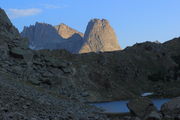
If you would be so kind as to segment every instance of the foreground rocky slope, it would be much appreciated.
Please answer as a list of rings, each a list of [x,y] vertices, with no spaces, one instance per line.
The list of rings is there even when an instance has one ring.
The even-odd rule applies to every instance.
[[[70,120],[68,119],[78,120],[82,119],[84,120],[101,119],[101,120],[108,119],[103,115],[97,113],[101,111],[96,108],[81,103],[77,100],[70,100],[69,98],[59,94],[59,95],[41,88],[36,86],[25,80],[34,80],[30,70],[35,69],[31,65],[31,61],[33,58],[33,51],[29,50],[28,47],[27,40],[22,39],[16,28],[13,26],[5,13],[1,8],[0,10],[0,54],[1,52],[0,61],[0,120],[11,120],[9,119],[17,120]],[[31,79],[27,79],[28,76]]]
[[[120,46],[119,45],[115,34],[112,28],[107,20],[103,19],[104,20],[95,19],[90,21],[88,25],[84,37],[83,33],[78,32],[78,31],[71,28],[64,24],[62,24],[55,26],[54,27],[48,24],[40,23],[36,23],[36,24],[29,27],[24,27],[24,29],[21,34],[24,38],[25,37],[29,39],[29,47],[32,49],[38,50],[43,49],[64,49],[70,52],[71,53],[81,53],[96,52],[113,51],[120,50]]]
[[[70,100],[62,97],[54,95],[45,91],[41,90],[22,82],[15,79],[13,79],[9,76],[3,76],[4,73],[0,73],[1,76],[0,81],[0,98],[1,96],[0,103],[0,119],[3,120],[56,120],[70,120],[68,119],[77,120],[81,120],[79,119],[87,120],[98,119],[105,120],[107,119],[104,114],[103,116],[97,113],[101,111],[96,108],[86,105],[74,100]]]

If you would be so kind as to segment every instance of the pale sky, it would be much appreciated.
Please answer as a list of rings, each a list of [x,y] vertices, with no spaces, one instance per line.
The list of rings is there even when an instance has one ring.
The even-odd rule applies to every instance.
[[[21,32],[24,26],[28,26],[37,22],[43,22],[55,25],[62,23],[64,23],[75,29],[79,30],[81,32],[85,32],[86,26],[90,19],[97,18],[103,18],[108,19],[115,31],[118,37],[119,43],[122,48],[133,45],[133,44],[146,41],[155,41],[157,40],[161,42],[180,36],[180,0],[0,0],[0,7],[5,10],[13,23]]]

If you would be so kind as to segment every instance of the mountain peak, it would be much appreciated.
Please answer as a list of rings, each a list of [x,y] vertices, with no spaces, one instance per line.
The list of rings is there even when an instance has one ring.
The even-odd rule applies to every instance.
[[[11,22],[3,9],[0,8],[0,24],[7,24],[11,25]]]
[[[113,29],[110,25],[109,21],[105,19],[99,20],[101,19],[92,19],[88,24],[85,34],[84,39],[86,42],[82,48],[80,52],[80,53],[95,52],[114,51],[119,50],[121,49],[118,43],[118,41],[115,33]]]
[[[75,34],[79,34],[82,38],[84,36],[83,33],[79,32],[76,30],[70,27],[63,23],[62,23],[59,25],[55,26],[56,30],[58,31],[59,35],[65,39],[67,39],[71,37]]]
[[[10,20],[4,10],[0,8],[0,27],[1,25],[0,30],[1,34],[4,33],[3,35],[9,37],[18,37],[19,36],[19,32],[18,31],[12,24]]]
[[[26,37],[29,39],[29,47],[32,49],[38,50],[41,49],[65,49],[72,53],[78,53],[78,52],[81,47],[83,43],[83,37],[80,37],[84,35],[83,34],[75,30],[64,24],[61,24],[57,26],[53,26],[49,24],[36,22],[35,25],[32,25],[28,27],[24,27],[24,29],[21,33],[21,36]]]
[[[73,53],[79,53],[98,52],[113,51],[120,50],[120,47],[117,40],[115,33],[108,20],[104,19],[92,19],[88,24],[85,34],[85,35],[82,33],[74,29],[63,23],[59,24],[60,25],[53,26],[49,24],[36,22],[36,24],[29,27],[24,28],[23,32],[20,34],[24,37],[30,38],[29,39],[31,48],[38,49],[65,49]],[[32,47],[32,46],[36,46],[37,47]]]
[[[95,19],[91,19],[90,22],[95,23],[104,23],[109,24],[109,21],[107,19],[103,19],[93,18]]]

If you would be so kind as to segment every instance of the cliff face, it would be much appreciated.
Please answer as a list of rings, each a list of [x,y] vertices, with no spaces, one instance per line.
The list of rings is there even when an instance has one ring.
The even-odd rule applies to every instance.
[[[0,8],[0,27],[1,25],[0,29],[1,33],[0,31],[0,35],[6,36],[8,39],[8,37],[14,39],[17,37],[19,37],[19,33],[17,29],[13,26],[11,22],[3,10]]]
[[[27,37],[29,40],[29,47],[32,49],[57,49],[56,44],[58,44],[58,43],[63,41],[63,38],[58,35],[56,30],[51,25],[47,24],[40,23],[36,23],[34,26],[26,27],[24,27],[24,29],[22,33],[20,34],[24,37]]]
[[[58,33],[62,38],[67,39],[71,37],[75,34],[79,34],[82,38],[84,36],[83,33],[76,31],[78,30],[73,29],[68,26],[64,24],[62,24],[55,26],[55,27],[58,32]]]
[[[80,51],[80,53],[97,52],[114,51],[120,50],[121,49],[118,43],[118,41],[116,37],[115,33],[113,29],[110,25],[108,21],[104,19],[102,20],[96,19],[94,19],[89,22],[87,27],[86,30],[85,34],[84,39],[85,42]]]
[[[101,20],[95,19],[90,21],[88,25],[84,37],[84,34],[76,30],[71,28],[64,24],[61,24],[54,27],[48,24],[38,23],[37,23],[33,26],[27,27],[26,26],[21,34],[23,37],[27,37],[29,40],[29,47],[36,50],[41,49],[65,49],[70,52],[73,53],[79,53],[98,52],[113,51],[120,50],[120,46],[119,45],[115,34],[112,28],[107,20]]]
[[[27,37],[29,40],[29,46],[30,48],[35,50],[46,49],[65,49],[72,53],[78,53],[78,52],[81,47],[83,43],[83,39],[82,38],[83,34],[63,24],[54,27],[51,25],[43,23],[36,23],[36,24],[29,27],[25,27],[21,34],[23,37]]]
[[[20,49],[27,50],[28,46],[28,41],[25,39],[21,38],[19,33],[17,29],[13,26],[11,22],[4,11],[5,10],[0,9],[0,52],[1,56],[0,60],[4,60],[7,59],[8,55],[15,49],[16,49],[16,48],[20,50]]]

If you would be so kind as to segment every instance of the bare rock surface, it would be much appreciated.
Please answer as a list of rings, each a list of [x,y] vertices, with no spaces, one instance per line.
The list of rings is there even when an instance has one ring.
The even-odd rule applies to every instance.
[[[29,26],[31,27],[24,27],[24,29],[21,34],[23,37],[27,37],[29,40],[29,46],[30,48],[35,50],[44,49],[64,49],[72,53],[79,53],[98,52],[113,51],[120,50],[120,46],[119,45],[114,31],[107,20],[103,20],[95,19],[90,21],[87,27],[85,35],[82,33],[64,24],[62,24],[55,26],[43,23],[37,23],[34,25]]]
[[[147,120],[161,120],[162,118],[162,114],[161,114],[156,111],[153,111],[147,115],[146,116],[144,119]]]
[[[80,53],[97,52],[114,51],[120,50],[121,49],[118,43],[118,42],[117,38],[113,29],[110,25],[108,21],[104,19],[100,20],[101,19],[94,19],[89,22],[87,27],[86,30],[84,37],[85,42],[80,51]]]
[[[142,119],[143,119],[147,116],[151,115],[153,111],[154,112],[157,112],[157,109],[154,105],[150,99],[144,97],[140,97],[142,98],[138,98],[130,101],[129,102],[127,105],[132,114],[133,114],[138,117]]]
[[[180,97],[176,97],[178,98],[175,98],[168,102],[162,105],[161,110],[162,113],[166,116],[170,116],[170,117],[175,119],[177,117],[180,115]]]
[[[72,28],[71,28],[68,26],[64,24],[60,24],[60,25],[55,26],[56,30],[57,30],[59,35],[65,39],[67,39],[71,37],[75,34],[79,34],[82,38],[84,35],[84,34],[80,32],[79,32],[76,30]]]
[[[1,24],[0,31],[1,31],[0,35],[4,35],[2,36],[10,38],[12,39],[16,39],[14,38],[19,37],[19,33],[17,29],[13,26],[11,22],[4,11],[0,8],[0,26]]]

